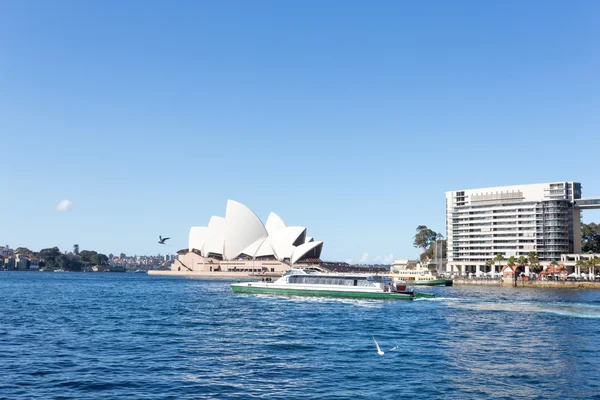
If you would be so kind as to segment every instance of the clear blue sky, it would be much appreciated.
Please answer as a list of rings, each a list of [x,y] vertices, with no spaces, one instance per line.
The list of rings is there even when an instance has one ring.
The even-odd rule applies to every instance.
[[[0,165],[4,177],[1,194],[0,243],[37,249],[56,245],[67,251],[75,244],[107,253],[154,254],[186,247],[189,226],[206,224],[212,214],[224,215],[226,199],[235,199],[251,207],[264,221],[271,210],[290,224],[307,226],[309,235],[325,242],[323,259],[357,261],[367,252],[369,261],[392,254],[397,258],[416,257],[412,242],[416,225],[424,224],[437,231],[445,232],[445,191],[489,186],[567,180],[582,181],[584,195],[600,195],[598,168],[600,148],[600,1],[448,1],[425,2],[277,1],[150,2],[19,1],[0,1]],[[72,211],[60,212],[53,208],[63,198],[73,202]],[[156,244],[158,234],[173,237],[170,248]],[[585,222],[600,218],[600,212],[584,213]]]

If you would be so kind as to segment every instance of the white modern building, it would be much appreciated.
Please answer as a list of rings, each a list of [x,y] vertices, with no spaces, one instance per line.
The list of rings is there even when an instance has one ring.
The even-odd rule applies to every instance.
[[[299,226],[287,226],[278,215],[271,213],[265,224],[247,207],[236,201],[228,200],[224,217],[212,216],[207,226],[196,226],[191,228],[189,234],[189,249],[180,252],[178,257],[171,266],[171,271],[184,272],[229,272],[262,273],[281,273],[289,270],[291,265],[308,265],[319,261],[323,243],[308,236],[306,228]]]
[[[490,267],[486,267],[486,261],[494,258],[497,254],[501,254],[507,259],[511,256],[527,256],[529,252],[536,251],[542,264],[561,259],[562,254],[581,252],[581,222],[580,209],[591,208],[595,199],[581,199],[581,184],[576,182],[554,182],[550,183],[508,186],[446,192],[446,232],[448,251],[447,272],[473,273],[482,272],[489,272]],[[494,266],[492,272],[498,267]]]

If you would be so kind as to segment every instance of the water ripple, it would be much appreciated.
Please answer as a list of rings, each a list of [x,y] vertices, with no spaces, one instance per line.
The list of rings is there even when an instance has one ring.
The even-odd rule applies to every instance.
[[[39,398],[84,399],[189,399],[208,398],[231,399],[394,399],[398,397],[463,399],[468,398],[592,398],[600,389],[600,361],[595,355],[600,349],[600,293],[592,291],[454,287],[432,289],[439,297],[408,302],[269,296],[233,295],[226,281],[145,276],[140,274],[57,274],[0,272],[0,398],[21,399]],[[375,353],[371,336],[375,336],[384,350],[400,346],[382,357]]]

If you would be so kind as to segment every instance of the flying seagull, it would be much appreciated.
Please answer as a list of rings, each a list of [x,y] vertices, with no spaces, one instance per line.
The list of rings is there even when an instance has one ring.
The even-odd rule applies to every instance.
[[[163,237],[159,235],[159,239],[158,243],[161,244],[165,244],[165,241],[171,239],[167,237],[168,238],[161,238]]]
[[[382,356],[386,353],[385,352],[381,350],[379,345],[377,341],[375,339],[373,335],[372,337],[375,343],[377,350],[378,355]],[[397,346],[396,346],[387,351],[393,351],[397,349],[399,347]]]

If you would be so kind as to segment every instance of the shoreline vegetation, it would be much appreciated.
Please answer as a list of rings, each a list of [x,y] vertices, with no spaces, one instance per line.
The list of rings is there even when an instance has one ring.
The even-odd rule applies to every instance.
[[[110,268],[107,255],[91,250],[79,250],[79,245],[75,244],[72,252],[61,252],[59,247],[45,248],[35,252],[25,247],[19,247],[14,251],[14,255],[7,256],[0,258],[0,268],[6,271],[67,271],[71,272],[92,271],[97,271]]]

